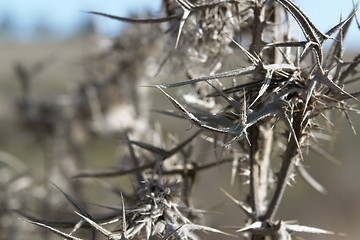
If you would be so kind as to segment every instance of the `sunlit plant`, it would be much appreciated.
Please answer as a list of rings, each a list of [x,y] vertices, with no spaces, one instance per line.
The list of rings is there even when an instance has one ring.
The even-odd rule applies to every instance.
[[[163,65],[174,59],[182,66],[173,68],[187,74],[189,79],[179,79],[175,82],[152,83],[150,79],[144,85],[164,95],[176,110],[159,110],[158,112],[188,121],[200,130],[168,149],[161,148],[144,140],[130,139],[130,135],[135,132],[139,137],[150,134],[157,137],[161,134],[159,130],[140,130],[140,125],[122,131],[131,166],[121,166],[112,172],[80,172],[74,178],[99,178],[132,175],[135,192],[120,197],[121,207],[109,207],[111,213],[95,217],[70,195],[64,192],[65,197],[75,207],[76,220],[50,222],[44,219],[39,219],[18,211],[32,223],[47,229],[67,239],[82,239],[74,236],[80,228],[87,228],[100,233],[109,239],[200,239],[198,232],[205,231],[232,237],[240,236],[246,239],[292,239],[295,233],[333,234],[333,232],[284,220],[277,213],[287,186],[293,183],[295,168],[319,193],[326,193],[325,189],[309,175],[304,166],[307,159],[307,150],[312,149],[318,152],[326,152],[318,146],[318,141],[331,132],[328,126],[334,113],[345,116],[350,124],[349,112],[360,113],[355,107],[358,101],[359,92],[346,86],[360,80],[356,75],[360,59],[360,54],[351,61],[344,61],[344,41],[351,23],[356,17],[356,5],[350,15],[326,32],[318,29],[300,7],[290,0],[229,0],[217,1],[163,0],[166,16],[148,19],[127,18],[96,12],[89,13],[137,24],[161,24],[166,31],[165,45],[168,55]],[[246,200],[238,200],[222,189],[224,194],[240,208],[248,220],[230,233],[213,227],[198,224],[198,215],[207,211],[194,208],[192,191],[198,172],[227,163],[233,164],[229,174],[232,184],[237,178],[248,184]],[[199,164],[190,158],[196,137],[207,140],[210,146],[221,152],[215,160]],[[236,69],[224,71],[224,63],[231,58],[238,60]],[[292,24],[297,25],[303,35],[304,40],[293,37]],[[57,229],[64,226],[73,228],[70,233]],[[331,40],[331,47],[325,52],[323,44]],[[280,156],[281,162],[280,169],[275,166]],[[141,107],[142,102],[135,98],[134,102]],[[176,96],[170,89],[180,89]],[[119,81],[120,86],[129,86]],[[118,50],[114,43],[113,52]],[[157,31],[159,26],[151,25]],[[169,142],[163,144],[169,146]]]

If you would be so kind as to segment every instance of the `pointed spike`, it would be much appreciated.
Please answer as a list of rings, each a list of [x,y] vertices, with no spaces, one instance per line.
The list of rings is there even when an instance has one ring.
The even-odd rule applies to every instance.
[[[186,9],[185,11],[184,9],[184,13],[180,21],[179,29],[178,34],[176,39],[175,48],[176,49],[177,49],[180,39],[181,34],[185,25],[185,23],[187,19],[191,12],[191,11]]]
[[[312,233],[315,234],[329,234],[331,235],[336,234],[332,231],[330,231],[318,228],[305,226],[294,224],[286,224],[285,226],[287,230],[294,232]]]
[[[253,102],[253,103],[250,104],[248,108],[251,108],[261,96],[265,93],[271,82],[272,78],[272,77],[274,70],[268,70],[266,74],[264,82],[262,86],[259,91],[258,95],[257,96]]]
[[[208,81],[206,81],[209,85],[217,91],[229,104],[234,108],[236,112],[240,112],[241,107],[240,103],[235,100],[235,99],[230,96],[229,96],[223,91],[219,89],[212,84]]]
[[[233,188],[233,186],[235,182],[236,175],[238,174],[239,161],[237,157],[234,157],[233,162],[232,160],[231,175],[230,180],[230,184]]]
[[[75,213],[85,220],[87,222],[93,227],[100,232],[105,236],[112,240],[118,240],[122,239],[122,235],[120,234],[114,234],[110,231],[104,228],[100,225],[95,222],[89,218],[75,211]]]
[[[83,240],[83,239],[75,237],[56,229],[48,225],[41,223],[30,221],[26,219],[21,219],[22,221],[30,223],[34,225],[36,225],[51,231],[62,237],[67,238],[65,239],[76,240]]]
[[[170,150],[168,151],[169,155],[170,158],[173,154],[180,152],[178,151],[180,151],[196,137],[201,133],[201,130],[200,130],[198,131],[197,131],[191,136],[176,146]]]
[[[257,220],[257,218],[252,212],[251,208],[246,206],[243,202],[239,201],[236,199],[225,190],[222,188],[219,189],[232,201],[245,212],[248,216],[249,217],[253,220]]]
[[[290,42],[283,42],[273,43],[269,43],[265,46],[274,47],[303,47],[309,42],[305,41],[292,41]]]
[[[327,190],[317,181],[309,174],[305,168],[302,163],[301,163],[297,165],[297,168],[301,176],[305,179],[307,183],[317,191],[322,194],[325,195],[327,195]]]
[[[126,233],[127,227],[126,219],[125,208],[123,195],[121,192],[121,196],[122,212],[122,229],[121,229],[124,234]]]
[[[252,65],[247,67],[229,71],[207,76],[197,78],[181,82],[173,83],[174,84],[158,85],[153,85],[143,86],[146,87],[152,87],[164,89],[182,86],[192,84],[209,80],[224,78],[234,77],[249,74],[256,72],[257,67]]]
[[[337,91],[338,91],[351,98],[358,102],[360,102],[360,100],[355,97],[341,88],[335,83],[327,76],[325,74],[321,74],[319,77],[319,81],[323,84],[327,86],[331,89]]]
[[[311,81],[309,86],[307,90],[305,105],[304,108],[302,116],[303,114],[303,118],[304,117],[310,100],[312,96],[312,94],[316,86],[317,81],[316,78],[313,78]]]
[[[357,9],[358,8],[354,8],[352,12],[348,18],[336,25],[328,31],[327,31],[325,35],[329,36],[327,37],[329,38],[336,32],[340,29],[342,29],[346,24],[350,23],[354,16],[355,16]]]
[[[78,211],[84,215],[89,218],[93,218],[92,217],[85,208],[80,205],[75,199],[65,192],[59,187],[57,185],[53,184],[67,199]]]
[[[231,40],[235,45],[241,49],[249,59],[255,66],[260,62],[259,57],[257,58],[255,57],[243,47],[227,34],[224,35]]]
[[[187,223],[183,225],[182,229],[193,230],[198,230],[210,232],[216,233],[224,235],[234,237],[238,237],[236,236],[214,228],[202,225],[195,224],[191,223]]]
[[[304,161],[303,154],[302,156],[301,146],[296,135],[296,133],[289,118],[288,117],[285,113],[280,114],[283,115],[280,117],[282,117],[285,123],[288,127],[290,130],[291,135],[296,143],[298,150],[299,155],[301,160]]]
[[[83,13],[87,13],[105,17],[124,22],[134,23],[147,24],[159,23],[166,22],[174,20],[177,20],[181,18],[181,16],[179,15],[170,16],[161,18],[157,18],[141,19],[129,18],[125,17],[121,17],[109,14],[93,11],[86,11]]]
[[[230,133],[237,134],[237,132],[235,128],[234,130],[231,128],[218,128],[210,126],[206,124],[201,121],[193,114],[189,112],[176,100],[168,94],[162,89],[158,87],[157,88],[161,91],[165,94],[165,95],[173,104],[176,108],[182,112],[184,116],[190,120],[190,121],[195,123],[201,127],[202,127],[209,130],[222,133]]]
[[[163,157],[167,156],[168,154],[168,152],[167,151],[157,147],[153,146],[153,145],[138,141],[130,141],[130,143],[135,145],[139,147],[147,150],[153,153],[155,153],[161,155]]]
[[[357,135],[356,129],[355,128],[353,124],[347,111],[344,111],[346,118],[355,136],[356,135]]]

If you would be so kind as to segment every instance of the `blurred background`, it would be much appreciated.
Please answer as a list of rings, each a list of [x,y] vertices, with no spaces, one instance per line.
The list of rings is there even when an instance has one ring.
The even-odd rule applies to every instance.
[[[19,127],[18,116],[18,108],[23,95],[22,84],[19,78],[22,69],[35,69],[31,90],[33,98],[46,102],[52,99],[59,99],[74,88],[75,84],[85,77],[84,61],[91,55],[101,52],[111,46],[111,39],[120,36],[130,25],[84,12],[95,11],[121,16],[159,16],[162,10],[160,0],[140,0],[136,1],[126,0],[106,0],[102,1],[90,0],[68,0],[56,1],[38,0],[34,1],[12,0],[0,1],[0,170],[3,175],[5,166],[10,165],[14,171],[33,178],[33,182],[25,181],[16,184],[20,192],[30,184],[40,184],[46,177],[46,153],[33,136]],[[318,227],[346,234],[346,236],[340,235],[315,237],[306,235],[302,236],[306,239],[359,239],[360,233],[360,181],[359,177],[360,165],[360,136],[355,135],[347,122],[343,121],[336,137],[334,143],[322,146],[329,151],[336,163],[330,162],[319,155],[310,153],[305,163],[309,171],[329,191],[325,197],[309,187],[299,176],[295,184],[287,189],[278,217],[286,220],[298,220],[301,224]],[[214,217],[213,226],[233,225],[243,226],[243,218],[241,210],[237,208],[219,191],[219,187],[224,187],[236,197],[241,198],[241,189],[230,189],[230,176],[223,176],[220,169],[203,172],[203,178],[199,178],[197,197],[195,204],[198,208],[211,209],[220,204],[224,205],[223,211],[233,217],[222,221]],[[353,5],[352,0],[320,0],[314,1],[298,0],[297,2],[318,28],[324,31],[328,30],[351,12]],[[84,156],[90,161],[90,166],[102,166],[114,164],[118,144],[110,141],[89,140]],[[346,56],[351,59],[360,52],[360,30],[354,21],[345,44]],[[1,232],[14,221],[18,221],[16,214],[8,215],[13,219],[4,219],[1,215],[6,213],[0,206],[0,238],[4,236]],[[10,200],[6,198],[6,205],[15,208],[23,205],[15,198],[22,193],[11,192]],[[4,201],[5,185],[12,176],[2,175],[0,185],[0,200]],[[360,131],[360,121],[358,115],[351,115],[355,129]],[[186,133],[187,123],[179,126],[180,135]],[[221,180],[209,186],[208,181],[216,177]],[[129,186],[129,178],[119,181]],[[39,196],[45,197],[44,191],[39,189]],[[30,231],[30,227],[25,224],[22,227]],[[170,106],[159,101],[159,105]],[[219,197],[214,199],[214,191]],[[295,29],[295,33],[300,35],[299,30]],[[27,239],[19,237],[13,239]],[[92,202],[91,197],[87,202]],[[131,48],[127,54],[131,54]]]
[[[80,0],[74,1],[70,0],[56,1],[37,0],[36,2],[31,2],[19,0],[14,0],[10,1],[1,1],[0,6],[0,21],[1,43],[4,44],[11,42],[24,43],[33,43],[39,41],[58,41],[68,39],[82,34],[88,31],[95,31],[97,34],[105,36],[117,36],[124,28],[127,24],[121,22],[99,17],[84,13],[84,11],[95,11],[102,12],[119,16],[127,16],[149,12],[155,15],[161,11],[161,0],[142,0],[136,1],[124,0],[120,1],[112,0],[108,0],[101,2],[94,0]],[[354,3],[350,0],[345,0],[341,2],[334,0],[328,0],[325,7],[322,1],[305,1],[298,0],[296,2],[312,20],[319,29],[326,31],[339,22],[340,18],[345,18],[351,11]],[[360,36],[355,24],[353,24],[350,31],[351,37],[344,42],[350,47],[355,47]]]

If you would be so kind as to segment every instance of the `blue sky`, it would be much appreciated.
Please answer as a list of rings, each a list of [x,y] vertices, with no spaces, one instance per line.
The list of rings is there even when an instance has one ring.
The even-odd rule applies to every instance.
[[[27,42],[33,39],[40,22],[48,29],[55,33],[60,37],[65,37],[70,36],[77,31],[82,24],[89,18],[93,19],[96,26],[96,30],[101,34],[108,35],[116,35],[124,24],[117,21],[107,19],[103,17],[93,16],[82,11],[96,11],[103,12],[120,16],[128,16],[133,13],[143,12],[147,10],[154,12],[160,11],[161,5],[161,0],[0,0],[0,25],[6,19],[10,22],[10,26],[12,31],[12,35],[18,41],[23,42]]]
[[[58,33],[58,36],[63,38],[68,37],[75,33],[84,22],[89,18],[93,19],[97,30],[100,34],[107,35],[116,35],[124,25],[117,21],[97,16],[91,16],[81,11],[96,11],[103,12],[120,16],[127,16],[131,13],[143,12],[148,9],[153,12],[159,12],[161,7],[161,0],[0,0],[0,26],[4,19],[8,19],[12,32],[11,36],[18,41],[23,42],[28,42],[35,38],[36,30],[39,26],[39,22],[43,22],[44,25],[54,33]],[[353,5],[351,0],[297,0],[296,3],[301,6],[304,11],[321,31],[325,31],[339,22],[341,13],[345,18],[351,10]],[[360,32],[355,23],[353,23],[351,31],[352,38],[346,42],[354,47],[359,47]]]

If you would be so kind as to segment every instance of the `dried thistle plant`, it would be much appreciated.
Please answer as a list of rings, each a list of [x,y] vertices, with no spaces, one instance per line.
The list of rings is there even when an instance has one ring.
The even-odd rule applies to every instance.
[[[167,46],[170,57],[180,58],[190,79],[170,83],[154,84],[149,81],[146,85],[158,90],[173,104],[178,112],[158,110],[162,113],[187,120],[201,130],[167,150],[158,146],[171,144],[152,141],[150,135],[160,140],[160,132],[148,129],[143,132],[137,131],[138,127],[126,129],[121,133],[126,142],[127,153],[124,157],[132,165],[107,172],[81,172],[73,178],[107,178],[126,175],[132,175],[134,190],[132,194],[120,193],[121,208],[109,208],[111,213],[95,217],[72,197],[63,193],[76,210],[76,220],[49,221],[32,217],[21,211],[17,211],[35,224],[68,239],[82,239],[74,236],[80,228],[90,228],[95,239],[97,231],[109,239],[199,239],[194,230],[211,232],[233,236],[217,229],[196,223],[198,214],[205,211],[193,208],[193,194],[194,180],[200,171],[227,163],[232,163],[231,180],[240,179],[248,184],[247,198],[240,202],[224,190],[224,194],[239,207],[248,218],[244,227],[240,222],[234,235],[240,234],[246,239],[293,239],[294,233],[334,234],[333,232],[282,220],[277,214],[287,185],[291,184],[296,169],[320,193],[327,192],[304,168],[307,149],[327,154],[316,144],[322,136],[332,132],[323,121],[331,122],[331,117],[334,113],[346,116],[350,124],[349,112],[360,113],[356,106],[360,92],[351,90],[347,86],[359,80],[357,74],[360,56],[356,56],[352,61],[345,61],[343,43],[351,23],[356,17],[356,5],[349,16],[325,33],[318,29],[300,7],[290,0],[234,0],[214,1],[164,0],[166,16],[152,19],[136,19],[119,17],[97,12],[90,13],[124,21],[142,24],[153,24],[166,23],[169,30]],[[195,163],[191,157],[195,139],[201,137],[211,142],[221,153],[216,162]],[[226,59],[235,56],[242,59],[237,69],[221,71]],[[293,37],[289,21],[291,15],[306,39],[302,42]],[[180,97],[170,94],[169,88],[180,88]],[[324,41],[333,41],[329,52],[323,49]],[[274,167],[277,156],[282,156],[280,169]],[[73,228],[70,233],[57,229],[64,227]],[[135,131],[135,136],[146,140],[129,139]],[[122,81],[118,81],[119,86],[128,86]],[[138,109],[143,102],[135,103]]]

